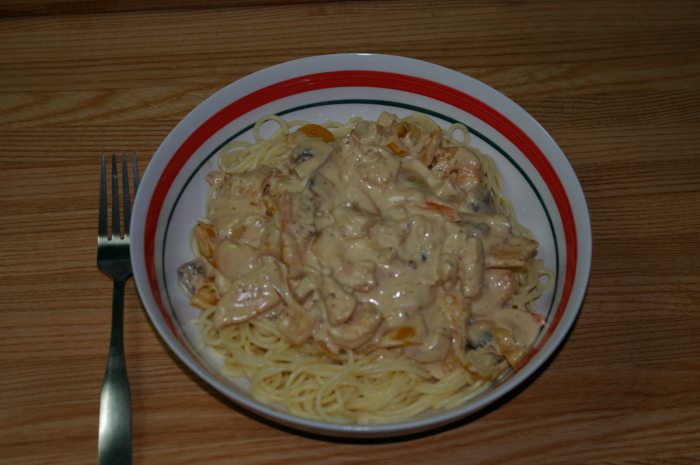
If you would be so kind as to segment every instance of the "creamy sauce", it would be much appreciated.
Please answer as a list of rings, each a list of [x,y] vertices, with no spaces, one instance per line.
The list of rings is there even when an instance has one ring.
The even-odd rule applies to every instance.
[[[505,307],[518,285],[511,267],[524,266],[538,245],[534,241],[512,235],[510,219],[495,212],[491,194],[481,183],[483,169],[479,157],[466,147],[442,147],[442,129],[429,130],[417,123],[398,122],[395,116],[384,112],[377,123],[360,121],[349,135],[328,143],[299,131],[285,136],[291,155],[287,160],[240,175],[226,177],[218,197],[211,203],[209,214],[211,225],[199,224],[194,232],[203,257],[180,268],[180,287],[192,295],[192,304],[204,309],[216,305],[213,319],[216,330],[254,318],[272,318],[282,334],[297,346],[311,339],[331,358],[345,348],[363,353],[382,348],[398,350],[423,365],[439,379],[463,364],[467,350],[484,347],[515,366],[524,359],[541,327],[541,319],[523,311]],[[216,171],[206,178],[212,185],[225,179]]]

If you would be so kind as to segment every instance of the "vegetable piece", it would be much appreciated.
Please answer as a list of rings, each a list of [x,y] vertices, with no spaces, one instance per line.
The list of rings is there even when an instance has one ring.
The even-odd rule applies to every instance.
[[[186,295],[191,296],[206,282],[208,278],[214,274],[214,267],[203,257],[198,257],[196,259],[184,264],[178,268],[178,284],[183,291],[187,291]]]
[[[431,165],[433,163],[433,159],[436,157],[437,151],[442,141],[442,130],[439,126],[435,130],[430,133],[430,138],[426,146],[424,151],[420,154],[419,158],[427,165]]]
[[[494,345],[500,353],[501,355],[505,357],[509,365],[516,368],[523,362],[529,353],[529,348],[527,347],[518,346],[511,333],[511,331],[505,328],[497,327],[492,328],[492,332],[494,339]]]
[[[408,181],[414,184],[419,185],[423,187],[429,188],[429,186],[426,181],[422,178],[418,176],[412,175],[407,178]]]
[[[199,287],[190,300],[190,305],[197,307],[203,310],[209,309],[218,303],[217,293],[213,281],[208,281]]]
[[[405,121],[398,124],[393,125],[391,128],[391,132],[401,138],[405,137],[409,132],[411,128],[409,124],[409,123],[405,122]]]
[[[459,221],[459,219],[457,211],[451,207],[444,205],[436,203],[426,199],[425,202],[427,210],[433,210],[442,212],[448,215],[450,221],[454,222]]]
[[[401,147],[398,142],[394,141],[390,141],[387,145],[388,148],[391,149],[394,154],[400,157],[402,157],[406,156],[408,152],[406,148],[401,143]]]
[[[396,115],[391,114],[385,111],[383,111],[377,120],[377,124],[384,127],[391,127],[397,119]]]
[[[393,336],[393,339],[399,341],[407,339],[413,337],[415,334],[415,330],[410,327],[406,326],[404,327],[400,327]]]
[[[321,138],[325,142],[332,142],[336,139],[331,132],[325,128],[319,125],[315,124],[308,124],[301,127],[296,132],[301,132],[306,134],[312,137]]]
[[[212,226],[207,224],[199,224],[192,230],[195,237],[201,253],[207,258],[212,258],[218,242],[216,239],[216,232]]]
[[[291,161],[290,168],[295,171],[299,178],[304,178],[318,169],[326,162],[333,150],[333,148],[328,144],[319,140],[309,140],[301,143],[294,148],[291,155]]]

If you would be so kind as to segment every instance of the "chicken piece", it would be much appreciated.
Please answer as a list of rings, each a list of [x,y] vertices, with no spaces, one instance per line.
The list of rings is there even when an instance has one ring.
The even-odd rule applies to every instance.
[[[480,239],[473,237],[468,237],[463,248],[459,253],[459,264],[458,275],[461,282],[461,292],[464,297],[473,299],[477,298],[481,295],[484,278],[484,264],[485,262],[483,245]]]
[[[355,311],[357,304],[357,300],[353,295],[349,293],[331,276],[324,275],[322,278],[323,285],[320,291],[322,295],[326,310],[326,315],[329,322],[332,326],[337,326],[347,321]]]
[[[455,352],[456,347],[452,344],[451,350],[443,360],[436,362],[422,364],[428,372],[434,377],[439,380],[444,379],[454,372],[463,369],[463,362],[460,355]]]
[[[291,233],[302,243],[307,243],[316,231],[315,222],[315,215],[314,196],[308,187],[299,193],[285,193],[285,198],[283,206],[283,217],[285,224],[284,230]]]
[[[358,179],[372,186],[382,189],[386,189],[393,183],[397,176],[401,164],[400,159],[393,154],[389,149],[375,145],[367,145],[359,147],[343,161],[340,170],[340,175],[341,179],[350,184],[357,183]]]
[[[215,329],[219,330],[225,326],[246,321],[268,310],[280,301],[280,297],[265,275],[262,265],[244,276],[232,284],[230,291],[223,295],[217,304],[213,319]]]
[[[307,300],[312,293],[316,290],[316,288],[312,280],[307,276],[306,276],[297,283],[296,287],[293,292],[295,297],[299,302],[303,302]]]
[[[261,265],[260,256],[258,252],[252,248],[246,245],[242,245],[229,240],[220,243],[217,247],[213,255],[214,262],[218,270],[231,281],[235,281],[241,278],[245,274]]]
[[[455,177],[461,189],[465,192],[478,188],[480,185],[483,172],[481,163],[477,155],[470,150],[464,147],[450,147],[445,149],[440,149],[437,153],[437,160],[432,169],[433,173],[439,174],[443,177],[451,176]]]
[[[424,339],[422,344],[409,346],[403,348],[405,354],[409,357],[421,363],[430,363],[443,361],[449,352],[452,343],[449,328],[444,327],[429,334],[427,339]]]
[[[440,280],[446,288],[451,288],[454,284],[458,276],[458,269],[459,259],[457,254],[451,253],[443,253],[440,258],[440,262],[438,270]]]
[[[378,221],[379,217],[355,207],[339,206],[333,210],[332,214],[338,226],[339,233],[344,237],[358,238],[367,236],[370,228]]]
[[[477,299],[472,301],[472,314],[479,319],[493,315],[498,310],[502,308],[505,303],[516,291],[518,287],[517,279],[514,274],[510,269],[487,269],[484,273],[484,285],[481,296]]]
[[[350,319],[341,325],[328,329],[329,338],[336,344],[342,347],[352,349],[356,349],[366,342],[370,340],[381,323],[381,316],[374,305],[370,303],[361,303]]]
[[[467,323],[470,317],[471,311],[470,304],[456,291],[446,292],[444,298],[444,302],[441,308],[442,314],[452,330],[453,341],[456,342],[458,346],[463,347],[466,345],[468,337]]]
[[[486,268],[501,268],[522,267],[526,265],[527,261],[538,247],[538,242],[519,236],[509,236],[504,244],[495,246],[490,249],[486,257]]]
[[[332,273],[333,278],[343,286],[354,289],[359,292],[367,292],[376,286],[376,278],[375,273],[377,264],[373,261],[358,261],[350,262],[344,261],[341,266],[335,269]]]
[[[337,269],[342,265],[343,260],[342,256],[343,252],[342,242],[342,238],[337,229],[331,226],[324,229],[320,232],[312,243],[311,248],[313,252],[318,258],[321,265],[326,268]]]
[[[287,306],[285,312],[280,319],[277,325],[278,330],[293,344],[300,347],[308,338],[312,336],[316,323],[316,319],[311,315],[302,307],[295,303]]]
[[[334,184],[325,176],[319,172],[315,172],[308,178],[307,187],[313,195],[313,203],[315,210],[315,216],[320,217],[328,215],[342,202],[343,198],[342,194]]]
[[[278,228],[272,223],[270,223],[264,228],[260,238],[259,253],[264,256],[267,255],[281,260],[281,234]]]
[[[218,270],[215,270],[214,277],[214,284],[216,288],[219,295],[223,295],[228,292],[233,284],[233,282],[229,279],[222,273]]]
[[[245,217],[253,215],[270,216],[266,213],[274,214],[270,209],[274,210],[270,194],[283,177],[279,170],[265,166],[263,166],[250,172],[233,176],[229,176],[223,184],[219,195],[211,203],[209,209],[209,217],[212,223],[218,225],[219,232],[224,231]]]
[[[272,286],[278,293],[283,301],[287,304],[294,301],[290,290],[287,271],[285,265],[272,257],[264,256],[261,260],[265,275]]]

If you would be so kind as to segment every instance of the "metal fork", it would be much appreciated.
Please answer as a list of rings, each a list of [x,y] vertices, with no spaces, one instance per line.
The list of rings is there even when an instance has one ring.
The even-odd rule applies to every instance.
[[[98,269],[111,277],[114,281],[111,336],[108,360],[100,400],[98,450],[98,465],[131,464],[131,407],[130,392],[125,361],[123,339],[123,316],[125,283],[132,274],[129,250],[130,206],[129,185],[126,155],[122,153],[122,177],[124,232],[122,239],[120,228],[118,177],[116,159],[113,154],[111,179],[112,193],[112,229],[111,240],[108,235],[107,192],[105,158],[103,153],[101,164],[97,264]],[[132,154],[134,197],[138,188],[139,178],[135,153]]]

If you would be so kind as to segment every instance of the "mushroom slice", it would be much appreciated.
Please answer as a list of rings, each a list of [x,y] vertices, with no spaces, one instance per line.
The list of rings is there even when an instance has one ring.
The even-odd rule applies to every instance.
[[[483,320],[478,322],[470,323],[468,331],[468,341],[470,346],[476,349],[486,345],[492,343],[493,337],[491,330],[496,324],[490,320]]]
[[[329,157],[334,149],[328,144],[319,140],[307,140],[298,144],[292,151],[290,168],[296,173],[298,177],[303,179],[315,171],[323,165]]]
[[[203,285],[207,282],[208,278],[214,275],[214,267],[203,257],[198,257],[196,259],[184,264],[178,268],[178,286],[185,295],[191,296]]]

